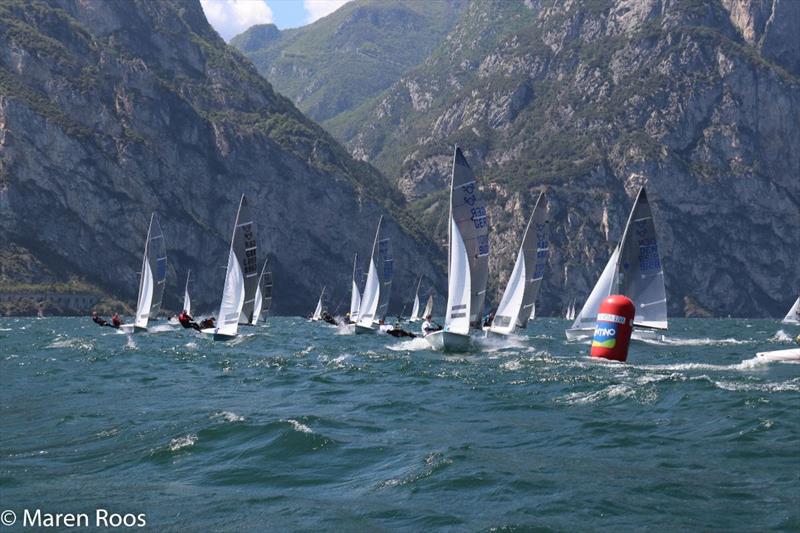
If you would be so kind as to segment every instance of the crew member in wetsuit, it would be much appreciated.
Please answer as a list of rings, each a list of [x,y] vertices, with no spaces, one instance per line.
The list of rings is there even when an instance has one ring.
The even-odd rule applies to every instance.
[[[483,327],[486,328],[490,327],[492,324],[495,316],[495,312],[490,312],[485,318],[483,323]]]
[[[423,321],[422,328],[423,336],[427,336],[429,334],[440,330],[444,328],[432,321],[432,315],[426,315],[424,323]]]
[[[337,325],[337,323],[333,316],[332,316],[326,311],[324,311],[321,316],[321,319],[325,322],[333,325]]]
[[[184,308],[178,316],[178,320],[183,327],[187,329],[192,328],[198,331],[202,330],[201,329],[200,325],[198,325],[188,313]]]
[[[203,329],[214,328],[215,326],[215,318],[213,317],[209,317],[203,320],[202,320],[200,324],[200,328]]]
[[[101,327],[104,326],[113,327],[108,324],[108,322],[101,317],[100,317],[96,311],[92,311],[92,320]]]
[[[112,317],[112,323],[114,328],[119,328],[123,323],[119,315],[115,312]]]

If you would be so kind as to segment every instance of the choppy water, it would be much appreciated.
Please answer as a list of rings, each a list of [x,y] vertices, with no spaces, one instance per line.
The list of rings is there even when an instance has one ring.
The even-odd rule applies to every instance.
[[[758,531],[800,529],[800,364],[756,362],[756,350],[789,348],[797,328],[756,320],[674,320],[667,342],[633,344],[627,365],[590,362],[587,345],[564,341],[565,320],[537,320],[509,347],[489,343],[482,352],[448,357],[426,349],[424,341],[345,335],[335,328],[290,318],[270,318],[267,326],[245,329],[246,336],[224,345],[183,330],[128,337],[81,319],[0,319],[0,506],[20,514],[25,507],[49,512],[93,512],[99,506],[118,513],[144,513],[152,530],[383,530],[594,529]]]

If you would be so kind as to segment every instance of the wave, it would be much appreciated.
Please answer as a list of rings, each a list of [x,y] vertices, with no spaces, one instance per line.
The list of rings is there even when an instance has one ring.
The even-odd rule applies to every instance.
[[[296,420],[292,419],[283,420],[281,421],[291,424],[292,428],[296,431],[303,433],[314,434],[313,430],[309,427]]]
[[[794,342],[793,337],[787,333],[782,329],[780,329],[771,337],[767,340],[774,342]]]
[[[187,435],[171,439],[168,447],[170,451],[175,452],[179,450],[184,448],[193,446],[197,442],[198,438],[196,434],[187,434]]]
[[[245,421],[245,417],[242,416],[230,411],[223,411],[219,412],[216,412],[211,415],[211,419],[222,419],[228,422],[234,423],[241,422]]]
[[[44,347],[48,349],[62,349],[69,348],[78,349],[84,351],[90,351],[94,349],[94,345],[93,342],[82,339],[74,338],[62,337],[58,336],[53,342]]]
[[[386,345],[386,348],[393,351],[413,351],[432,350],[432,348],[423,336],[414,338],[391,344]]]

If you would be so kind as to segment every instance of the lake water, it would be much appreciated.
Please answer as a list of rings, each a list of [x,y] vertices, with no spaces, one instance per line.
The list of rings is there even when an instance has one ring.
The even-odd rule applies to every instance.
[[[184,329],[129,336],[93,324],[88,318],[0,319],[0,506],[21,516],[26,508],[51,513],[145,513],[147,529],[162,531],[253,530],[531,530],[704,530],[729,531],[800,530],[800,364],[756,361],[755,351],[789,348],[800,329],[765,320],[673,320],[665,341],[632,344],[628,364],[597,363],[588,359],[588,345],[564,340],[565,320],[536,319],[523,336],[506,341],[480,341],[480,350],[462,356],[431,352],[422,338],[404,341],[383,335],[359,336],[299,318],[270,317],[264,326],[243,329],[244,335],[231,343],[216,343]]]

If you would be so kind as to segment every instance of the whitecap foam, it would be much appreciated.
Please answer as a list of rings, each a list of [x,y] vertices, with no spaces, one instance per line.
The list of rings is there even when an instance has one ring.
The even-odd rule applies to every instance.
[[[244,421],[245,419],[244,417],[233,412],[229,411],[220,411],[222,412],[217,412],[212,415],[212,418],[225,420],[227,422],[235,423]]]
[[[292,419],[288,419],[284,422],[290,423],[293,429],[296,431],[304,433],[313,433],[312,429],[296,420]]]
[[[157,325],[148,327],[148,332],[152,333],[156,333],[176,331],[170,324],[159,324]]]
[[[51,349],[56,349],[73,348],[83,350],[92,350],[94,346],[91,342],[76,338],[58,337],[54,341],[47,345],[46,348]]]
[[[618,398],[632,398],[635,394],[635,390],[624,384],[614,384],[597,391],[587,392],[581,392],[571,393],[561,397],[558,401],[570,404],[585,404],[594,403],[602,400]]]
[[[793,342],[792,336],[787,333],[782,329],[779,329],[773,336],[768,339],[769,341],[778,342]]]
[[[386,348],[393,351],[412,351],[431,350],[432,348],[430,344],[426,341],[424,337],[417,337],[386,345]]]
[[[169,446],[170,451],[174,452],[187,447],[193,446],[197,442],[198,438],[196,434],[187,434],[187,435],[171,439]]]

